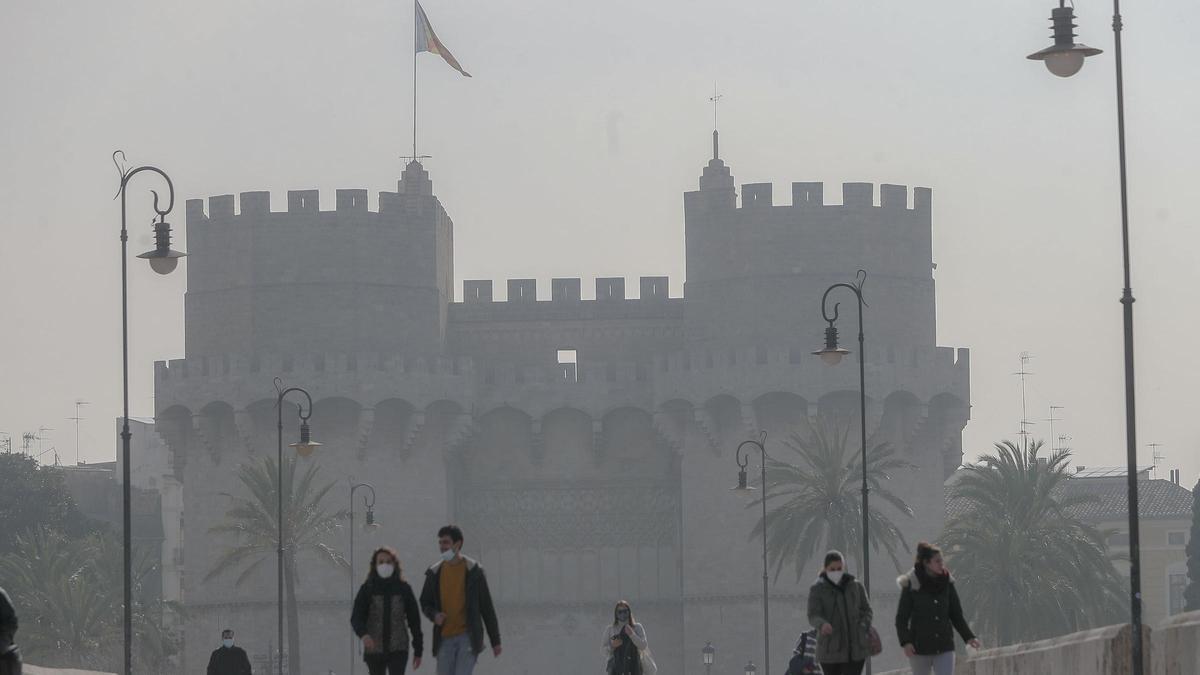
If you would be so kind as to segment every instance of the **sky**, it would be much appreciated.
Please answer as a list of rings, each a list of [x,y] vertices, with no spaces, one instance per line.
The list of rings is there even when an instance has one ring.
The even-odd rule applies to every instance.
[[[455,279],[539,278],[539,294],[558,276],[608,276],[670,275],[672,296],[683,294],[683,191],[693,190],[710,150],[714,85],[722,95],[718,111],[722,153],[738,183],[775,182],[780,195],[792,181],[897,183],[933,187],[939,344],[972,349],[972,417],[963,439],[969,460],[1021,428],[1020,354],[1028,351],[1027,408],[1035,437],[1049,438],[1049,406],[1061,406],[1055,426],[1084,466],[1123,466],[1125,453],[1121,310],[1121,271],[1111,5],[1091,0],[1077,1],[1078,40],[1105,50],[1072,79],[1058,79],[1024,56],[1049,44],[1050,0],[980,2],[627,0],[588,3],[541,0],[426,0],[425,9],[438,35],[473,77],[463,78],[431,54],[419,55],[418,149],[455,224]],[[118,176],[109,155],[122,148],[131,165],[154,164],[169,172],[178,192],[173,224],[183,236],[182,199],[266,189],[283,205],[286,190],[318,188],[327,204],[338,187],[393,191],[412,141],[412,5],[405,0],[6,1],[0,4],[0,368],[0,431],[14,436],[43,427],[42,458],[75,461],[75,400],[83,399],[79,459],[113,459],[121,400]],[[1200,62],[1200,3],[1131,4],[1125,12],[1125,64],[1133,285],[1136,298],[1138,437],[1141,464],[1151,464],[1151,443],[1160,444],[1162,470],[1179,467],[1188,486],[1200,475],[1200,428],[1192,419],[1200,369],[1199,266],[1200,94],[1193,67]],[[184,273],[160,278],[137,260],[130,268],[131,415],[153,415],[153,360],[182,357]],[[131,254],[151,247],[149,178],[130,188]]]

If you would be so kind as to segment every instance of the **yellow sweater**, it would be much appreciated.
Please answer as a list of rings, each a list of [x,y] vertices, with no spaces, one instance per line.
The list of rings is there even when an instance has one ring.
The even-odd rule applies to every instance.
[[[467,614],[465,584],[466,574],[466,563],[461,559],[453,563],[443,563],[439,571],[439,579],[440,599],[442,611],[445,615],[445,620],[441,628],[441,638],[447,638],[467,633]]]

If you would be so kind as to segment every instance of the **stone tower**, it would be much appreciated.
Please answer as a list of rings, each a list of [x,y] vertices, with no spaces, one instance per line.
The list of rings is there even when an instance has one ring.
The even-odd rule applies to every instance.
[[[810,355],[823,330],[818,304],[824,287],[868,269],[868,423],[873,442],[890,441],[917,469],[895,477],[891,488],[913,506],[918,518],[899,522],[909,538],[935,536],[942,526],[942,475],[959,461],[969,399],[968,352],[935,345],[930,190],[884,185],[876,206],[871,184],[845,184],[842,205],[825,205],[820,183],[794,183],[791,205],[775,205],[769,184],[743,185],[739,194],[715,148],[696,191],[684,195],[687,274],[683,297],[672,297],[667,277],[641,277],[634,298],[621,278],[597,278],[587,299],[579,278],[554,279],[544,300],[532,278],[509,279],[500,300],[490,280],[465,280],[461,303],[452,299],[452,225],[420,164],[410,163],[396,193],[382,193],[377,212],[367,210],[365,190],[339,190],[335,211],[319,211],[315,191],[289,193],[289,211],[272,214],[265,193],[242,193],[240,214],[234,214],[232,195],[188,202],[189,273],[186,358],[157,365],[156,418],[184,487],[184,588],[187,672],[199,672],[220,626],[233,625],[251,655],[265,655],[274,638],[275,566],[269,559],[236,587],[233,575],[206,578],[229,540],[208,533],[225,515],[239,466],[275,451],[274,377],[307,388],[314,396],[313,435],[325,444],[310,460],[336,485],[329,508],[347,505],[349,477],[375,485],[380,529],[356,536],[354,574],[306,558],[298,588],[305,672],[349,672],[353,642],[347,628],[350,594],[364,574],[367,552],[381,542],[398,546],[406,576],[419,588],[440,525],[453,521],[465,527],[467,553],[482,560],[498,605],[506,653],[485,668],[492,673],[561,672],[599,664],[600,630],[618,599],[628,599],[648,631],[663,675],[688,673],[706,640],[717,643],[723,672],[762,655],[760,548],[748,535],[758,519],[743,497],[728,490],[736,476],[733,447],[765,429],[770,453],[786,457],[785,441],[825,415],[857,419],[857,367],[828,368]],[[801,626],[806,585],[785,572],[772,588],[772,657],[779,664]],[[881,614],[894,599],[881,582],[875,595]],[[885,557],[872,565],[878,580],[896,567]],[[341,530],[326,543],[346,552],[349,534]],[[286,436],[295,436],[295,409],[288,403]]]

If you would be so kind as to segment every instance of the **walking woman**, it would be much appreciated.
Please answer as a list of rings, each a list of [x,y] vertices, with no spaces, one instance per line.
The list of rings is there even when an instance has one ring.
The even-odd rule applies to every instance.
[[[607,675],[654,675],[657,669],[649,655],[647,638],[644,627],[635,621],[629,603],[622,600],[615,605],[613,623],[604,629],[604,652],[608,658]]]
[[[351,624],[355,634],[362,640],[363,656],[370,675],[403,675],[410,650],[414,670],[418,669],[421,662],[423,643],[419,606],[410,585],[403,579],[397,554],[392,548],[382,547],[375,551],[371,558],[369,574],[356,595],[352,611]]]
[[[898,578],[897,582],[901,592],[896,619],[899,640],[910,663],[913,675],[953,675],[955,666],[954,630],[958,632],[962,639],[976,649],[980,648],[980,643],[967,624],[953,579],[944,563],[942,552],[938,547],[921,541],[917,547],[916,559],[913,569]]]
[[[860,675],[869,654],[868,635],[873,619],[873,612],[865,588],[854,576],[845,572],[844,556],[833,549],[826,554],[822,571],[810,589],[808,599],[808,619],[817,634],[816,660],[820,663],[824,675]]]

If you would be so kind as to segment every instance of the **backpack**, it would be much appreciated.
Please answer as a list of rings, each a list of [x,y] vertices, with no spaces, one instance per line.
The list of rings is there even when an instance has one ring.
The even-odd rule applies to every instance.
[[[822,669],[816,658],[816,636],[815,631],[808,631],[801,634],[787,668],[786,675],[821,675]]]

